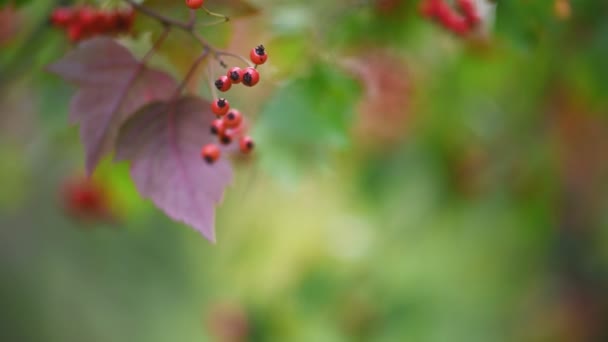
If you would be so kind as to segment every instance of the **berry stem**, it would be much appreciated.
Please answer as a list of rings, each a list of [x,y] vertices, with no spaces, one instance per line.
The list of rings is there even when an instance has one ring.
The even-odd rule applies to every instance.
[[[223,22],[226,22],[230,20],[231,19],[227,16],[217,13],[210,11],[205,7],[202,7],[202,8],[208,15],[218,17],[223,19]]]
[[[185,31],[191,35],[196,40],[200,43],[204,50],[213,54],[214,58],[219,62],[222,67],[227,68],[226,63],[219,56],[228,56],[239,59],[244,62],[249,66],[252,66],[244,57],[224,51],[219,50],[212,45],[199,34],[195,30],[197,22],[196,21],[196,13],[194,10],[190,10],[189,22],[184,22],[172,19],[145,6],[136,2],[135,0],[124,0],[128,3],[135,9],[139,11],[143,14],[155,19],[165,26],[170,27],[175,27]],[[229,21],[229,17],[210,11],[205,8],[203,8],[206,13],[212,16],[223,18],[224,23],[225,22]]]
[[[146,63],[156,51],[157,51],[168,36],[171,30],[171,26],[166,25],[163,31],[159,37],[154,43],[150,50],[146,52],[146,53],[143,57],[140,62],[142,65]]]
[[[195,60],[184,78],[177,88],[173,97],[175,99],[177,99],[182,92],[185,87],[194,74],[196,70],[202,61],[209,55],[210,49],[204,47],[203,51],[199,57]]]
[[[209,62],[208,69],[208,83],[211,93],[212,97],[214,100],[218,98],[218,95],[217,90],[214,84],[214,80],[215,78],[213,65]]]
[[[194,26],[194,22],[192,23],[186,23],[172,19],[161,14],[145,6],[140,4],[133,0],[124,0],[128,3],[134,8],[139,11],[143,14],[153,18],[161,22],[162,24],[170,26],[174,26],[189,32],[193,30]]]
[[[254,64],[242,56],[232,53],[225,51],[217,51],[214,53],[218,56],[226,56],[234,58],[239,60],[246,64],[247,66],[254,67]]]
[[[189,15],[188,25],[192,27],[196,24],[196,11],[190,8]]]

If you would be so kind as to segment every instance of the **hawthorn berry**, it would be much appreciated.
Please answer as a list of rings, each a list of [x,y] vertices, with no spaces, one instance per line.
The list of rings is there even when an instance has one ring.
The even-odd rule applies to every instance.
[[[253,48],[250,52],[250,58],[253,63],[257,65],[260,65],[265,63],[267,59],[268,56],[264,46],[262,45],[258,45],[257,47]]]
[[[232,109],[222,118],[223,122],[223,125],[227,128],[235,128],[239,127],[243,120],[242,114],[238,110],[234,109]]]
[[[54,10],[51,16],[51,21],[54,25],[65,29],[68,37],[70,41],[75,42],[100,34],[117,34],[130,31],[135,19],[135,12],[133,8],[126,10],[103,11],[90,7],[64,7]]]
[[[82,7],[78,13],[78,17],[77,19],[79,23],[82,27],[89,28],[94,28],[92,27],[96,25],[96,14],[95,10],[89,7]]]
[[[74,18],[74,12],[71,8],[65,7],[59,7],[61,8],[57,8],[52,12],[51,17],[51,23],[56,26],[62,27],[66,27],[71,23]]]
[[[218,139],[221,144],[225,145],[229,145],[233,140],[235,135],[236,135],[234,130],[225,128],[221,133],[222,134],[218,134]]]
[[[186,0],[185,2],[188,7],[192,9],[197,9],[202,7],[204,3],[204,0]]]
[[[220,158],[221,152],[219,148],[216,144],[210,143],[211,144],[204,145],[201,150],[201,156],[208,164],[212,164]]]
[[[76,23],[70,25],[67,32],[69,40],[72,42],[76,42],[83,38],[83,30],[82,26]]]
[[[244,73],[243,76],[243,84],[249,87],[255,86],[259,81],[260,77],[259,73],[256,68],[251,67],[247,67],[249,68],[246,68]]]
[[[212,121],[212,123],[210,129],[211,134],[217,135],[221,135],[224,133],[225,129],[222,119],[216,119]]]
[[[108,195],[105,188],[102,184],[91,179],[80,176],[76,178],[70,178],[62,185],[61,194],[61,201],[66,212],[70,217],[84,221],[99,222],[111,219],[111,215]]]
[[[253,139],[249,136],[244,136],[239,140],[239,145],[241,152],[246,154],[250,153],[253,149],[255,145]]]
[[[221,76],[215,81],[215,85],[217,89],[223,92],[224,92],[228,91],[231,87],[232,84],[230,78],[224,75],[225,76]]]
[[[219,98],[213,101],[211,106],[212,112],[218,116],[223,116],[227,113],[230,108],[229,102],[224,98]]]
[[[457,4],[461,10],[468,25],[472,26],[476,26],[480,22],[480,18],[476,10],[475,3],[471,0],[458,0]]]
[[[114,21],[114,26],[116,30],[121,31],[129,31],[132,26],[135,19],[135,15],[136,13],[131,7],[129,10],[117,13],[115,16]]]
[[[237,67],[233,67],[228,70],[227,75],[230,79],[233,84],[237,84],[242,82],[243,76],[244,71],[241,68]]]

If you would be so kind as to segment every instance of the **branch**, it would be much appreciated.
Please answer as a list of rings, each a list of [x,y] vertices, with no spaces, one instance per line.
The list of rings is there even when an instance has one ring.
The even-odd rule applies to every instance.
[[[186,23],[179,21],[173,19],[165,16],[149,8],[138,3],[133,0],[124,0],[128,3],[134,8],[142,13],[159,21],[166,26],[174,26],[179,28],[188,32],[192,32],[194,28],[195,19],[190,21],[191,22]]]

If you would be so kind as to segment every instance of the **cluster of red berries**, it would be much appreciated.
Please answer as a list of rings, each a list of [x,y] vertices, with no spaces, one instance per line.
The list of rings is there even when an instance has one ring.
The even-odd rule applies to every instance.
[[[53,25],[66,30],[68,38],[73,42],[75,42],[98,35],[114,35],[129,32],[133,25],[136,11],[132,8],[124,10],[103,11],[87,6],[79,6],[77,7],[63,7],[57,8],[52,12],[50,20]]]
[[[253,150],[254,146],[254,141],[250,136],[246,135],[247,129],[243,116],[239,110],[230,108],[229,102],[224,98],[218,98],[213,100],[211,107],[212,112],[218,117],[211,124],[210,129],[211,133],[217,136],[220,143],[226,146],[236,139],[239,139],[239,147],[241,152],[247,154]],[[268,55],[263,45],[259,45],[251,50],[250,57],[255,66],[242,69],[238,67],[233,67],[228,70],[227,74],[219,77],[214,84],[217,89],[222,92],[226,92],[235,84],[241,83],[249,87],[255,86],[259,82],[260,76],[256,66],[266,63]],[[212,163],[219,159],[221,153],[218,144],[211,143],[204,146],[201,151],[201,157],[208,163]]]
[[[77,177],[72,177],[63,184],[61,191],[61,202],[66,213],[71,217],[78,220],[92,222],[111,221],[112,216],[108,194],[105,190],[103,185],[89,178],[79,176]]]
[[[442,26],[458,35],[465,35],[469,33],[478,26],[481,20],[475,5],[474,0],[457,0],[456,4],[461,13],[459,13],[443,0],[423,0],[420,8],[422,15],[428,18],[436,20]]]

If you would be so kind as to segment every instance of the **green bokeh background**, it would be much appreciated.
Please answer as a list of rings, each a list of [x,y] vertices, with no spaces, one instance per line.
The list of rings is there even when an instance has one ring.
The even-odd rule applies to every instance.
[[[240,17],[244,2],[232,1],[223,10],[215,0],[207,0],[208,7],[235,15],[231,24],[200,29],[212,42],[242,55],[253,45],[264,41],[272,57],[261,69],[263,81],[256,88],[231,90],[230,101],[249,112],[258,149],[251,160],[235,160],[236,179],[217,211],[217,245],[210,244],[199,233],[170,219],[138,195],[128,176],[128,165],[104,161],[94,176],[107,184],[120,223],[83,225],[64,215],[57,198],[64,179],[82,171],[83,159],[77,128],[66,125],[71,87],[43,70],[46,65],[72,48],[60,32],[45,23],[56,1],[24,1],[14,16],[17,31],[0,48],[0,341],[599,341],[607,339],[608,219],[606,212],[608,125],[608,3],[591,0],[572,1],[570,17],[556,15],[554,1],[497,1],[495,20],[485,37],[458,38],[417,14],[418,0],[371,1],[250,1],[261,10],[259,15]],[[407,99],[403,108],[388,108],[390,102],[375,103],[373,112],[362,112],[372,80],[353,74],[343,62],[379,52],[391,55],[400,65],[372,64],[383,71],[404,67],[409,90],[387,86],[384,91]],[[179,77],[188,65],[178,62],[196,54],[186,37],[176,35],[152,62]],[[363,116],[374,116],[375,112],[394,111],[406,119],[384,123],[399,134],[395,140],[353,131]],[[135,37],[121,39],[137,54],[145,50],[160,28],[143,16],[138,18]],[[176,16],[187,16],[182,1],[145,1]]]

